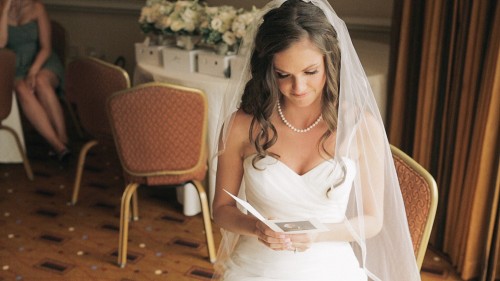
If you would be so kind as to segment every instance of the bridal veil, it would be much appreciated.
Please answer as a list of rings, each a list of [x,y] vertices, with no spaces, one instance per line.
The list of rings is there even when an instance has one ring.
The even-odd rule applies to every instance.
[[[397,281],[409,281],[420,280],[420,275],[416,263],[403,201],[392,157],[383,122],[366,75],[351,41],[346,25],[337,15],[327,0],[302,0],[306,2],[310,2],[320,8],[336,31],[341,54],[340,88],[335,157],[346,157],[353,160],[357,169],[344,222],[354,239],[352,245],[360,265],[364,269],[370,280]],[[259,26],[267,12],[282,5],[286,0],[274,0],[261,9],[253,26],[246,35],[231,66],[232,75],[224,95],[217,129],[222,141],[210,144],[214,155],[218,155],[223,150],[234,114],[239,106],[244,88],[251,75],[249,64],[251,54],[254,47],[254,39]],[[238,238],[235,234],[222,230],[223,234],[216,267],[219,268],[230,254]],[[239,196],[245,196],[241,190]]]

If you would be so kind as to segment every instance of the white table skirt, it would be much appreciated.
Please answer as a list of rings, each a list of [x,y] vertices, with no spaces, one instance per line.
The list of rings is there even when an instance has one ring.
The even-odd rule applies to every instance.
[[[176,72],[167,70],[162,67],[143,63],[139,60],[133,77],[134,85],[152,81],[171,83],[199,89],[206,93],[209,107],[208,112],[208,143],[213,144],[217,135],[216,129],[219,116],[219,110],[222,103],[222,98],[228,82],[227,79],[217,77],[198,73]],[[389,49],[388,45],[370,41],[358,40],[353,42],[366,73],[383,119],[385,118],[385,107],[387,91],[388,53]],[[199,199],[194,187],[192,187],[193,191],[187,188],[181,193],[178,192],[178,199],[184,206],[184,213],[187,215],[193,215],[200,212]],[[208,183],[208,188],[209,204],[211,205],[214,196],[215,186],[215,173],[216,167],[209,166]],[[209,159],[215,156],[209,151]],[[209,161],[209,165],[215,165],[213,161]]]
[[[21,154],[20,154],[14,137],[11,133],[4,130],[0,130],[0,163],[22,163],[23,161]],[[24,138],[18,106],[15,95],[12,100],[12,107],[11,112],[7,119],[1,123],[15,130],[19,137],[21,142],[24,150],[25,145],[24,142]]]

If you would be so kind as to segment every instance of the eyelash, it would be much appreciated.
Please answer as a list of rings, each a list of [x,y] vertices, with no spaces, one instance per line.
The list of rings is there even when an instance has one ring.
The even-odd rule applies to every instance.
[[[277,72],[277,75],[278,79],[284,79],[288,77],[289,76],[288,74],[284,74]],[[314,75],[318,73],[318,71],[316,70],[312,71],[305,72],[306,75]]]

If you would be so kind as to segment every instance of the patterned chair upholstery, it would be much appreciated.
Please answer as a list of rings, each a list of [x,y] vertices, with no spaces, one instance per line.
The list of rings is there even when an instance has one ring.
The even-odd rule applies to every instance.
[[[438,192],[436,183],[432,176],[421,166],[409,156],[391,144],[391,150],[394,160],[395,166],[399,181],[407,216],[411,236],[413,243],[414,251],[419,269],[421,269],[434,221],[437,208],[438,198]]]
[[[79,155],[75,180],[71,202],[73,205],[77,202],[83,171],[85,159],[89,150],[100,142],[108,142],[112,144],[112,135],[107,116],[106,109],[106,101],[113,93],[130,88],[130,80],[128,74],[121,68],[114,65],[95,58],[87,57],[76,59],[69,63],[66,70],[66,90],[65,94],[68,100],[75,104],[78,117],[82,126],[85,131],[91,138],[82,148]]]
[[[166,185],[182,185],[191,182],[196,188],[200,197],[208,251],[210,261],[215,262],[216,256],[207,197],[205,190],[201,183],[205,178],[207,170],[207,148],[206,143],[208,106],[205,94],[199,90],[172,85],[153,82],[141,85],[115,94],[108,101],[108,113],[118,154],[128,183],[123,195],[121,205],[120,232],[118,256],[118,264],[122,267],[126,265],[128,226],[130,215],[130,200],[134,198],[133,218],[138,219],[137,211],[136,190],[141,185],[149,186]]]
[[[16,54],[12,51],[7,49],[1,48],[0,51],[0,117],[0,130],[4,130],[13,135],[19,151],[22,157],[25,170],[27,175],[30,180],[35,179],[28,159],[16,131],[10,127],[2,124],[2,121],[6,119],[10,114],[12,107],[12,103],[14,84]]]

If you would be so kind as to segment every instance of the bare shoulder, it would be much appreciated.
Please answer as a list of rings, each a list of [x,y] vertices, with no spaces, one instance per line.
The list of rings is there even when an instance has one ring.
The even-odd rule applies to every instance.
[[[244,155],[250,146],[249,135],[249,131],[250,127],[253,117],[250,115],[244,112],[240,109],[236,113],[230,125],[231,126],[228,130],[226,139],[228,146],[234,148],[237,152],[238,150],[240,155]]]
[[[244,112],[243,110],[239,109],[236,113],[233,122],[233,127],[235,127],[235,129],[246,130],[248,134],[248,130],[250,127],[251,121],[252,123],[253,116]]]
[[[239,142],[246,140],[248,140],[250,124],[251,124],[253,117],[250,115],[244,112],[240,109],[236,113],[232,122],[230,125],[229,132],[229,138],[232,139],[238,139]]]
[[[45,16],[46,14],[45,6],[44,5],[41,1],[35,0],[33,2],[32,11],[35,17]]]

